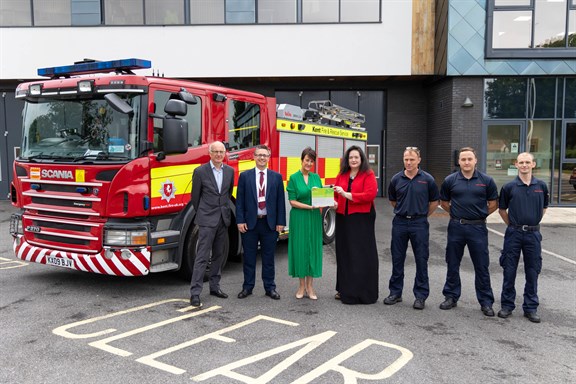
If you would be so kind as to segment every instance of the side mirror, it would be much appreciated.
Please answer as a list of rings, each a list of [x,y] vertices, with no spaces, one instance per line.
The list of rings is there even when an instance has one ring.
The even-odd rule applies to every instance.
[[[167,115],[174,116],[185,116],[187,113],[187,105],[184,101],[175,99],[170,99],[166,104],[164,110]]]
[[[179,118],[172,118],[165,116],[163,123],[163,149],[165,154],[177,154],[186,153],[188,149],[188,123],[186,120]]]
[[[110,106],[115,110],[123,114],[127,115],[132,116],[134,112],[132,107],[116,94],[114,93],[109,93],[104,95],[104,97]]]
[[[166,114],[163,118],[163,126],[162,133],[164,154],[177,154],[186,153],[188,149],[188,121],[179,116],[185,116],[187,113],[187,105],[183,100],[170,99],[166,104],[164,110]]]

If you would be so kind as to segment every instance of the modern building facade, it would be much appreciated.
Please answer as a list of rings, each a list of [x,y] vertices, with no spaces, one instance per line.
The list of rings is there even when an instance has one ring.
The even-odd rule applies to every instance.
[[[36,68],[68,64],[87,58],[106,60],[130,57],[148,58],[161,76],[192,79],[260,92],[281,102],[306,107],[309,101],[327,99],[366,115],[370,158],[378,172],[380,195],[385,195],[388,179],[402,168],[402,152],[407,145],[422,148],[422,166],[440,181],[455,169],[454,152],[463,145],[478,148],[480,168],[495,176],[499,185],[515,176],[511,163],[517,152],[530,150],[537,156],[537,176],[549,182],[553,205],[576,205],[576,190],[567,182],[576,160],[576,0],[245,0],[46,0],[0,1],[0,120],[0,158],[0,199],[7,196],[15,147],[19,146],[21,103],[13,98],[17,82],[37,78]]]

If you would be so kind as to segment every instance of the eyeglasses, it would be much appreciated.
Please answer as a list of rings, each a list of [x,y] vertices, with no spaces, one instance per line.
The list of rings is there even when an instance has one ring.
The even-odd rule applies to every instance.
[[[417,153],[419,156],[420,152],[420,151],[418,147],[414,147],[410,146],[405,148],[405,151],[413,151]]]
[[[271,156],[268,154],[256,154],[255,152],[254,157],[265,158],[267,158]]]
[[[212,150],[209,152],[216,154],[225,154],[225,151],[218,151]]]

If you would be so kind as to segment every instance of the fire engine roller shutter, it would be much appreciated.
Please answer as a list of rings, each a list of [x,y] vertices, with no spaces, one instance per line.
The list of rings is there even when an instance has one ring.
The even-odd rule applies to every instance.
[[[293,173],[300,169],[300,157],[303,149],[307,147],[315,148],[315,136],[309,135],[300,134],[296,134],[281,132],[280,135],[280,157],[291,158],[295,157],[298,158],[298,168],[294,169],[292,173],[289,165],[288,174],[289,175]]]
[[[366,152],[366,142],[364,141],[350,140],[346,140],[346,149],[350,148],[351,146],[355,145],[361,148]]]

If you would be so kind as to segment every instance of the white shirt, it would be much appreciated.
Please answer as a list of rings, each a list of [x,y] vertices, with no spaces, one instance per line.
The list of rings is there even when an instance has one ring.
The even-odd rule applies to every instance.
[[[266,168],[262,170],[255,168],[256,178],[255,177],[256,187],[257,197],[259,196],[259,192],[263,187],[264,191],[264,196],[266,192],[267,182],[267,168]],[[266,207],[264,210],[262,210],[258,208],[258,210],[257,214],[260,215],[266,215],[267,213]],[[260,187],[260,172],[264,172],[264,179],[262,187]]]

